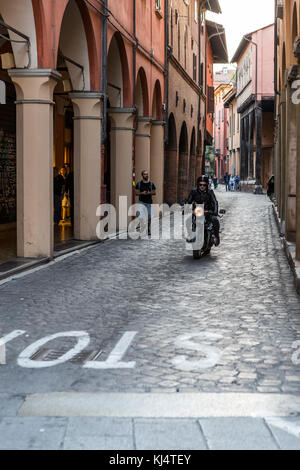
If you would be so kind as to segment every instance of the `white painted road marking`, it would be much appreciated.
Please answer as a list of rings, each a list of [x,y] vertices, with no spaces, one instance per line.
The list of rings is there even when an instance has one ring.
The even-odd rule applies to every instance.
[[[146,418],[179,418],[248,417],[255,418],[286,417],[300,409],[300,397],[286,394],[240,393],[105,393],[84,393],[63,392],[59,393],[36,394],[27,396],[25,401],[19,410],[18,416],[95,416],[129,418],[139,417]]]
[[[42,338],[26,348],[18,357],[18,365],[27,368],[41,368],[52,367],[63,363],[68,361],[80,353],[84,349],[89,345],[90,339],[89,334],[83,331],[70,331],[68,332],[58,333]],[[71,349],[66,353],[59,358],[55,360],[49,361],[38,361],[30,359],[32,355],[36,353],[42,346],[50,341],[62,337],[73,337],[78,338],[77,344]]]
[[[295,423],[282,419],[284,418],[273,417],[267,419],[267,423],[276,427],[298,438],[300,438],[300,424],[296,425]]]
[[[4,336],[5,337],[0,338],[0,365],[5,365],[6,363],[6,343],[26,333],[26,331],[22,330],[16,330]]]
[[[134,368],[136,363],[137,362],[123,362],[121,361],[134,338],[137,332],[126,332],[122,337],[113,350],[110,354],[106,361],[87,361],[83,367],[85,368],[100,369],[109,369]]]
[[[201,333],[184,334],[175,339],[175,345],[180,348],[199,351],[205,354],[207,357],[196,361],[188,361],[184,355],[175,357],[172,361],[172,363],[175,367],[177,369],[185,371],[194,371],[198,370],[211,368],[215,366],[221,357],[222,351],[218,348],[201,343],[201,344],[190,340],[193,338],[200,338],[213,340],[217,340],[222,339],[222,336],[218,334],[207,332],[199,332]]]

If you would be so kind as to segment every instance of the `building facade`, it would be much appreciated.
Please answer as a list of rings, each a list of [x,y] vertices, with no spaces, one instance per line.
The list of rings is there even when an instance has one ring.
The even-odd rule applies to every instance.
[[[267,187],[267,183],[273,172],[274,120],[274,26],[273,24],[244,36],[232,60],[237,63],[237,106],[241,121],[240,136],[241,140],[240,147],[241,156],[240,171],[242,189],[251,191],[256,187],[258,191]]]
[[[228,167],[228,173],[233,176],[240,176],[240,116],[237,111],[236,89],[235,84],[232,87],[224,97],[223,100],[225,109],[227,109],[227,129]]]
[[[196,179],[203,171],[206,129],[207,94],[205,93],[207,86],[206,69],[212,62],[213,56],[208,60],[206,53],[208,44],[205,14],[208,9],[216,13],[222,12],[218,1],[202,1],[170,0],[168,18],[168,33],[167,100],[166,100],[168,116],[166,131],[165,182],[164,191],[164,199],[166,203],[171,204],[184,201],[187,197],[191,188],[195,186]]]
[[[228,130],[227,125],[228,113],[228,109],[224,105],[224,97],[232,88],[231,84],[219,84],[215,89],[215,111],[214,134],[215,160],[215,176],[218,178],[223,178],[226,172],[228,172]]]
[[[216,84],[214,78],[215,77],[214,70],[214,65],[219,64],[224,64],[228,62],[228,55],[225,32],[222,25],[210,21],[206,21],[206,41],[207,45],[206,56],[206,94],[207,98],[206,121],[205,147],[207,147],[211,150],[214,145],[214,137],[216,129],[215,124],[218,117],[218,110],[216,110],[215,91]],[[219,164],[219,158],[216,157],[214,164],[213,171],[211,165],[208,167],[210,168],[209,173],[218,174],[221,167]]]
[[[119,196],[127,196],[128,206],[134,202],[133,182],[139,178],[142,169],[148,169],[157,187],[156,203],[163,200],[164,151],[165,41],[165,15],[167,3],[163,0],[103,0],[61,0],[57,3],[50,0],[0,0],[1,58],[2,66],[1,77],[0,131],[1,135],[0,184],[0,221],[1,255],[4,260],[6,255],[27,258],[52,257],[56,242],[65,236],[81,240],[92,240],[96,238],[97,208],[101,202],[112,202],[118,210]],[[53,228],[53,166],[70,171],[73,176],[73,198],[74,222]]]
[[[275,30],[276,36],[276,78],[275,82],[276,102],[276,117],[275,152],[275,188],[276,202],[281,231],[290,248],[291,256],[294,261],[294,268],[297,272],[300,256],[300,143],[299,139],[300,133],[299,95],[300,61],[299,47],[300,43],[300,0],[287,0],[283,2],[276,0]],[[298,287],[300,293],[299,273],[298,271]]]

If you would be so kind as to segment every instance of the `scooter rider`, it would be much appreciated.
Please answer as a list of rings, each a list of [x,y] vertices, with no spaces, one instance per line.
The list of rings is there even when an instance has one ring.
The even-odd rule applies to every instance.
[[[219,246],[220,242],[220,237],[219,233],[220,229],[220,224],[218,218],[218,202],[216,198],[215,194],[213,190],[209,189],[209,180],[207,176],[200,176],[197,181],[197,188],[192,190],[186,203],[191,205],[194,201],[197,204],[204,204],[204,209],[206,216],[210,216],[213,225],[215,238],[216,238],[215,246]]]

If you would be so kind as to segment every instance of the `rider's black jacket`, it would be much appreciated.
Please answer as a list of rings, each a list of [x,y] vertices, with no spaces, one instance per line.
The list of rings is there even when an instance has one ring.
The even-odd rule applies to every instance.
[[[208,189],[207,191],[202,192],[196,188],[192,190],[186,203],[191,205],[194,201],[197,204],[204,204],[204,210],[210,211],[213,216],[218,216],[218,202],[215,195],[213,190]]]

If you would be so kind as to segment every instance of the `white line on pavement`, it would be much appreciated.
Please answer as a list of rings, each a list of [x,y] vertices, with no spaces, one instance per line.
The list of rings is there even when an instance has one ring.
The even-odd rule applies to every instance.
[[[286,417],[300,410],[300,397],[294,395],[280,394],[234,393],[100,393],[83,393],[63,392],[55,393],[29,395],[19,410],[19,416],[92,416],[115,417],[176,418],[235,417],[251,417],[255,418],[278,417]]]

